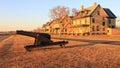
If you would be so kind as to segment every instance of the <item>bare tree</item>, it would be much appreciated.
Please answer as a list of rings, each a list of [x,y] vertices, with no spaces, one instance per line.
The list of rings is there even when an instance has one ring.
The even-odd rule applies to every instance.
[[[51,9],[50,10],[50,14],[49,15],[50,19],[54,19],[64,16],[69,15],[69,8],[64,6],[57,6]]]
[[[73,16],[78,12],[80,11],[75,8],[72,8],[72,14]]]

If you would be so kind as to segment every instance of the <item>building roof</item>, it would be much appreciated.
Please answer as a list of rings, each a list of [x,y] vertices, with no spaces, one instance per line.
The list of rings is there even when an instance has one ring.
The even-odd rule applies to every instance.
[[[111,18],[116,18],[116,17],[112,12],[110,9],[106,8],[104,8],[105,12],[109,15],[107,16]]]
[[[77,13],[76,14],[74,17],[75,18],[83,17],[90,16],[95,10],[98,6],[101,6],[98,4],[91,6],[87,8],[85,8],[81,10]]]
[[[94,5],[87,8],[82,7],[82,9],[77,13],[76,14],[74,17],[74,19],[80,18],[84,17],[91,16],[98,7],[100,7],[100,5],[98,4],[94,4]],[[110,9],[106,8],[103,8],[106,13],[107,14],[109,18],[116,18],[115,14],[113,14],[113,13]]]

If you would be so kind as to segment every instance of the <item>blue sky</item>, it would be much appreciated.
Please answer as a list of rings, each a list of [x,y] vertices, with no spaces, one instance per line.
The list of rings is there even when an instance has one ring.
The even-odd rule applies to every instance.
[[[110,8],[115,14],[116,16],[120,16],[120,9],[119,5],[120,1],[118,0],[111,1],[109,0],[0,0],[0,31],[7,31],[20,29],[21,30],[30,30],[43,26],[41,25],[45,23],[50,20],[49,19],[48,15],[49,13],[49,9],[50,9],[58,5],[66,6],[71,8],[75,8],[79,9],[81,5],[85,5],[83,6],[88,7],[92,5],[93,5],[94,1],[95,2],[99,3],[102,7],[106,8]]]

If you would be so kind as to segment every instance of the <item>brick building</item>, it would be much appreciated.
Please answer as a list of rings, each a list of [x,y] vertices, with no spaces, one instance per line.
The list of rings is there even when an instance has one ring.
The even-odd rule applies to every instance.
[[[47,29],[48,30],[44,32],[46,32],[54,34],[61,34],[72,35],[70,34],[75,35],[89,35],[104,34],[109,34],[110,30],[109,32],[109,28],[113,28],[112,29],[116,27],[116,17],[112,12],[111,10],[107,8],[103,8],[100,4],[97,4],[96,1],[93,5],[87,8],[83,8],[85,7],[83,6],[80,7],[80,11],[79,12],[74,15],[76,16],[64,16],[55,20],[52,21],[45,24],[47,26],[43,26],[43,28],[47,28],[45,30]]]

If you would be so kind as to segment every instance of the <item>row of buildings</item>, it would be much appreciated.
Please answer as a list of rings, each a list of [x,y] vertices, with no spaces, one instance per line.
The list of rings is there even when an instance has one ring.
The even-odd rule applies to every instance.
[[[78,12],[73,16],[64,16],[48,22],[42,26],[42,31],[48,33],[52,34],[65,35],[89,35],[104,34],[110,34],[110,30],[114,28],[116,28],[116,17],[111,10],[107,8],[103,8],[100,4],[97,4],[96,1],[93,5],[87,8],[83,8],[85,7],[83,6],[80,7],[80,11]]]

